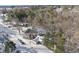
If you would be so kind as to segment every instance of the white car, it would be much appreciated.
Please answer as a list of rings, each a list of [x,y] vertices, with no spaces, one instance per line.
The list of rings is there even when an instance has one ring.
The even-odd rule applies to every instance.
[[[38,36],[34,39],[33,40],[38,44],[42,44],[43,42],[44,36],[42,36],[36,35]]]

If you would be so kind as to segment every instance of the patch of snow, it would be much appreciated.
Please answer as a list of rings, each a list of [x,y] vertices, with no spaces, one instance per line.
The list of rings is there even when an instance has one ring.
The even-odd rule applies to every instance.
[[[56,12],[58,12],[58,13],[62,11],[64,9],[62,8],[56,8]]]

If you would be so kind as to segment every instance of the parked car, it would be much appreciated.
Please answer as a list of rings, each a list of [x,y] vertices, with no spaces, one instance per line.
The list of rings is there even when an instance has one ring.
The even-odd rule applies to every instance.
[[[36,35],[38,36],[34,39],[33,39],[36,43],[37,44],[43,44],[43,42],[44,36]]]

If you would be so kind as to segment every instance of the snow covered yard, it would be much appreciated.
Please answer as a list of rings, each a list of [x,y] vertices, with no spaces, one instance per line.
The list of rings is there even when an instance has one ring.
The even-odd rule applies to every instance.
[[[0,16],[0,32],[3,32],[9,36],[9,40],[16,44],[16,46],[15,44],[16,48],[14,52],[12,53],[20,53],[18,52],[23,53],[42,53],[40,52],[45,53],[45,52],[48,53],[52,53],[50,52],[52,51],[47,48],[45,46],[36,44],[36,42],[32,40],[26,39],[24,39],[22,34],[25,34],[23,32],[21,33],[20,34],[17,28],[18,27],[12,27],[14,26],[10,24],[6,24],[4,23],[2,18]],[[27,30],[28,29],[32,29],[31,25],[30,27],[26,27],[25,29],[25,27],[21,27],[23,31]],[[1,45],[0,47],[1,49]]]

